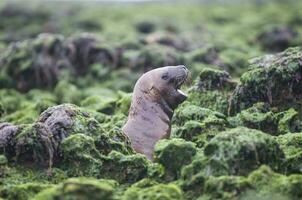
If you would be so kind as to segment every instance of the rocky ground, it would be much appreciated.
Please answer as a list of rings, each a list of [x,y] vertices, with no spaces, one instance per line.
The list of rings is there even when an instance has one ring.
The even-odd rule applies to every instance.
[[[50,3],[46,6],[38,3],[28,5],[0,3],[0,199],[17,200],[99,199],[104,200],[210,200],[214,199],[229,200],[302,200],[302,46],[302,22],[301,3],[293,1],[282,4],[273,1],[263,4],[259,3],[218,5],[206,4],[138,4],[89,4]],[[120,130],[125,122],[131,99],[131,94],[135,81],[144,72],[157,67],[185,64],[191,72],[191,83],[183,88],[189,95],[188,100],[176,109],[173,117],[171,138],[159,141],[156,145],[154,162],[149,161],[142,155],[134,152],[128,139]]]

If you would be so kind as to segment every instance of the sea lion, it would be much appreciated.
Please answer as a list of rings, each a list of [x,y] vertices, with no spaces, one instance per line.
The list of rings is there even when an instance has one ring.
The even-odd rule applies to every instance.
[[[122,128],[123,132],[130,138],[132,146],[136,152],[146,155],[148,159],[153,160],[153,155],[154,147],[157,141],[164,138],[169,138],[171,130],[171,121],[173,114],[175,108],[184,101],[186,100],[187,95],[180,90],[181,85],[186,81],[189,71],[185,66],[180,65],[178,66],[170,66],[158,68],[147,72],[139,78],[135,85],[128,117],[126,124]]]

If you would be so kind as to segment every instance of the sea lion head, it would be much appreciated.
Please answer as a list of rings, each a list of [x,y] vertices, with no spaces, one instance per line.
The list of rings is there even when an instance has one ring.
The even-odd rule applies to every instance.
[[[136,85],[140,87],[139,89],[150,96],[156,101],[158,100],[163,101],[173,110],[181,103],[186,100],[187,96],[185,93],[180,90],[180,88],[187,78],[189,72],[187,68],[183,65],[177,66],[168,66],[154,69],[144,74],[140,79]]]

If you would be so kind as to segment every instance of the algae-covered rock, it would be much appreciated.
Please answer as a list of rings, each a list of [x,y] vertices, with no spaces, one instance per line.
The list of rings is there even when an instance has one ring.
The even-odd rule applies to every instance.
[[[13,139],[17,133],[19,129],[19,127],[10,123],[0,123],[0,153],[3,154],[9,155],[10,154],[13,152],[13,146],[14,144]]]
[[[214,66],[226,71],[231,74],[237,76],[241,74],[247,65],[247,61],[249,57],[248,54],[251,53],[247,50],[243,48],[239,47],[229,47],[231,46],[225,47],[224,44],[221,48],[219,45],[214,46],[212,45],[207,46],[207,44],[205,47],[199,48],[188,53],[187,54],[187,60],[191,62],[192,64],[196,64],[214,67]]]
[[[184,63],[184,56],[183,56],[173,48],[161,45],[147,45],[147,46],[136,54],[132,54],[134,57],[126,59],[124,62],[123,66],[129,66],[133,68],[135,70],[147,71],[153,69],[157,67],[166,66],[174,66],[179,65]]]
[[[190,89],[188,101],[193,104],[226,114],[228,110],[228,99],[230,95],[231,91],[236,85],[227,72],[219,70],[209,68],[205,68],[201,70],[194,86]]]
[[[182,51],[188,51],[189,49],[189,45],[187,41],[180,37],[170,32],[155,32],[153,33],[148,35],[144,38],[143,43],[149,45],[159,44],[164,46],[171,47],[177,50]]]
[[[230,89],[234,88],[235,84],[236,83],[232,80],[230,74],[225,71],[223,71],[215,69],[207,68],[205,68],[200,71],[198,79],[195,86],[198,90],[203,91],[209,90],[213,90],[218,89],[216,90]]]
[[[0,100],[2,111],[1,110],[3,116],[10,114],[17,111],[21,109],[22,105],[23,102],[27,100],[20,93],[13,89],[1,89],[0,92]]]
[[[205,146],[204,153],[205,156],[209,161],[205,170],[209,174],[218,175],[222,174],[237,175],[246,175],[253,170],[258,168],[261,164],[266,164],[270,166],[275,170],[280,170],[280,165],[284,158],[284,154],[277,143],[274,138],[260,131],[239,127],[225,132],[221,133],[215,137]]]
[[[210,176],[233,175],[246,175],[259,167],[263,164],[266,164],[270,166],[275,170],[281,170],[282,163],[285,158],[284,154],[277,143],[272,136],[263,133],[263,132],[242,127],[236,128],[220,133],[208,142],[204,148],[204,155],[195,157],[192,163],[183,168],[182,173],[182,179],[189,182],[193,182],[194,177]]]
[[[287,174],[294,173],[301,173],[302,171],[302,149],[301,151],[302,143],[302,133],[290,133],[282,135],[276,137],[276,140],[279,144],[281,148],[284,152],[285,153],[286,161],[283,167],[284,174],[285,173],[289,173]]]
[[[235,127],[238,126],[243,126],[254,129],[257,129],[267,133],[273,134],[273,135],[277,134],[278,122],[278,120],[276,116],[270,109],[269,105],[262,102],[255,104],[251,107],[238,113],[235,117],[229,118],[229,121],[231,125]]]
[[[14,3],[10,2],[1,4],[0,13],[0,18],[2,19],[0,25],[2,34],[1,41],[8,43],[17,41],[37,35],[42,32],[45,32],[46,25],[48,30],[49,31],[53,31],[54,27],[49,24],[48,21],[51,15],[47,9],[42,8],[38,9],[28,6],[21,6]],[[28,26],[23,26],[26,22]]]
[[[146,157],[140,154],[129,155],[125,155],[116,151],[111,151],[108,155],[103,157],[103,165],[101,173],[99,176],[102,178],[108,178],[116,180],[121,183],[133,183],[146,177],[147,177],[148,173],[148,166],[150,163],[146,158]]]
[[[3,138],[4,138],[2,147],[5,149],[9,148],[11,150],[8,152],[10,158],[14,158],[20,162],[35,163],[39,165],[47,165],[52,166],[53,160],[59,156],[58,153],[59,144],[66,138],[71,135],[79,133],[95,137],[104,132],[97,121],[86,112],[83,111],[78,107],[68,104],[56,106],[51,107],[42,113],[36,123],[33,124],[21,125],[17,128],[13,128],[13,132],[9,131],[12,129],[7,130],[7,126],[4,127]]]
[[[67,52],[67,56],[73,67],[79,76],[87,73],[92,65],[96,63],[105,65],[106,66],[116,67],[120,59],[120,56],[117,51],[106,44],[96,35],[85,33],[77,35],[71,37],[66,40]]]
[[[1,182],[1,178],[5,177],[5,176],[7,172],[7,167],[8,161],[6,157],[7,156],[5,156],[1,154],[0,155],[0,180]]]
[[[300,175],[295,175],[287,176],[283,175],[273,172],[270,168],[266,166],[263,166],[251,173],[248,177],[248,181],[252,184],[255,191],[256,192],[253,192],[255,198],[259,197],[270,197],[274,196],[279,197],[284,197],[280,199],[288,199],[297,200],[302,198],[301,187],[302,180],[302,176]],[[250,198],[245,198],[248,199]]]
[[[178,178],[180,174],[181,168],[185,165],[189,164],[192,160],[193,156],[195,155],[197,150],[194,143],[185,141],[186,140],[180,139],[169,139],[171,140],[164,139],[156,143],[154,153],[154,161],[159,163],[163,165],[165,167],[166,179],[169,180],[174,180]]]
[[[75,134],[63,140],[60,145],[60,149],[62,154],[62,167],[68,172],[69,176],[96,176],[100,173],[102,165],[100,152],[96,149],[93,138],[89,136],[82,134]]]
[[[278,124],[278,132],[279,134],[283,134],[291,132],[297,132],[301,131],[302,127],[302,125],[301,121],[299,117],[299,114],[295,109],[291,108],[281,113],[278,113],[277,118],[279,119]]]
[[[58,102],[61,103],[68,103],[79,104],[79,103],[83,97],[83,95],[81,91],[73,84],[65,80],[62,80],[57,83],[55,88],[54,89],[54,93]]]
[[[178,125],[183,125],[186,121],[191,120],[199,121],[200,122],[204,120],[209,117],[214,116],[221,119],[226,119],[225,115],[222,114],[218,112],[211,110],[207,108],[199,107],[201,106],[192,105],[188,103],[185,103],[175,111],[175,115],[173,121],[175,123]]]
[[[124,200],[174,200],[182,200],[184,199],[182,193],[182,192],[178,186],[174,184],[160,184],[149,187],[142,188],[136,187],[132,187],[128,188],[122,198]]]
[[[0,74],[1,87],[15,88],[21,91],[27,91],[33,88],[53,88],[60,79],[66,79],[68,76],[71,80],[76,76],[86,75],[94,64],[101,64],[110,66],[114,68],[118,65],[121,59],[120,53],[114,49],[103,43],[94,35],[84,34],[67,38],[57,34],[40,34],[35,38],[26,40],[16,43],[11,44],[6,50],[0,58]]]
[[[274,26],[276,27],[272,27],[268,28],[258,35],[257,38],[258,43],[260,43],[261,47],[266,50],[271,52],[275,52],[282,51],[289,47],[297,45],[295,43],[295,39],[297,38],[298,34],[292,27],[284,26]]]
[[[208,64],[219,66],[221,64],[222,64],[220,59],[219,58],[219,54],[218,49],[212,46],[205,46],[207,47],[200,48],[190,52],[187,55],[189,61],[194,62]]]
[[[121,129],[121,128],[115,126],[111,126],[109,131],[105,134],[101,134],[97,137],[95,139],[95,144],[99,152],[100,152],[104,155],[107,155],[113,150],[117,151],[126,155],[135,153],[131,145],[130,139],[125,135]],[[107,129],[106,127],[105,130]]]
[[[193,120],[190,120],[186,122],[185,123],[183,126],[175,127],[172,130],[172,137],[181,138],[182,138],[188,141],[194,141],[199,147],[199,142],[197,142],[198,138],[204,131],[204,129],[203,124],[197,121]]]
[[[36,101],[32,103],[30,101],[26,101],[22,102],[21,108],[18,110],[9,114],[5,115],[0,121],[4,122],[8,122],[16,124],[27,124],[35,122],[36,120],[43,111],[47,109],[47,108],[55,105],[54,101],[49,100],[45,99],[36,100]]]
[[[235,176],[222,176],[218,177],[211,177],[206,181],[203,191],[204,189],[203,195],[197,200],[204,200],[219,199],[223,200],[234,199],[241,199],[241,195],[252,188],[252,186],[249,182],[245,177]]]
[[[109,180],[99,180],[91,178],[86,178],[74,178],[68,179],[62,183],[58,185],[45,190],[36,195],[33,199],[38,200],[42,200],[47,199],[51,200],[62,199],[73,199],[77,200],[84,199],[109,200],[113,200],[114,191],[117,184],[115,181]]]
[[[181,138],[191,141],[195,142],[198,147],[202,147],[206,142],[218,133],[225,130],[228,126],[228,122],[225,115],[215,111],[205,108],[200,107],[195,105],[191,105],[188,103],[183,105],[177,109],[173,121],[177,126],[173,127],[172,132],[172,137]]]
[[[28,183],[16,185],[13,185],[5,187],[2,189],[0,189],[0,196],[4,197],[5,199],[12,200],[27,200],[32,199],[35,195],[44,190],[52,186],[48,184],[37,183],[39,182],[34,182],[32,183]]]
[[[150,33],[154,31],[156,27],[155,23],[154,23],[151,21],[141,21],[136,24],[135,25],[136,30],[141,33]]]
[[[302,51],[300,47],[290,48],[281,53],[274,55],[261,57],[253,60],[249,70],[241,76],[239,84],[234,91],[230,100],[230,114],[235,114],[241,110],[249,107],[258,102],[263,102],[268,103],[272,106],[276,106],[280,108],[287,108],[291,107],[296,108],[300,113],[301,101],[301,83],[302,85],[301,76],[302,78],[301,63]]]
[[[291,132],[299,132],[301,129],[301,122],[299,119],[298,112],[291,108],[290,109],[279,113],[276,109],[270,107],[268,103],[259,102],[255,104],[251,107],[247,109],[243,110],[234,117],[230,117],[228,120],[232,126],[236,127],[239,126],[244,126],[250,128],[257,129],[269,134],[274,135],[285,134]]]
[[[49,88],[54,86],[57,81],[62,70],[69,70],[71,66],[65,55],[63,40],[65,39],[60,35],[42,34],[37,37],[38,38],[26,40],[18,43],[13,44],[5,51],[3,55],[0,59],[0,64],[2,62],[1,73],[6,75],[7,80],[6,81],[5,87],[13,87],[21,91],[27,91],[32,88]]]
[[[121,113],[127,115],[127,113],[129,109],[131,101],[131,93],[126,93],[118,90],[117,95],[113,96],[104,96],[96,95],[90,96],[84,99],[80,104],[84,107],[90,109],[88,110],[93,110],[99,112],[109,115],[112,115]]]

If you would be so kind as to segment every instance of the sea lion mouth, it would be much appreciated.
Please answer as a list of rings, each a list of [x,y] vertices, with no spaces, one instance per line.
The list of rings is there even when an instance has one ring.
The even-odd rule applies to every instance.
[[[178,93],[185,97],[189,96],[181,90],[181,86],[186,82],[188,77],[188,73],[186,73],[185,76],[177,77],[176,77],[175,81],[176,79],[175,84],[175,88],[177,92]]]

